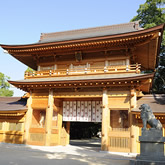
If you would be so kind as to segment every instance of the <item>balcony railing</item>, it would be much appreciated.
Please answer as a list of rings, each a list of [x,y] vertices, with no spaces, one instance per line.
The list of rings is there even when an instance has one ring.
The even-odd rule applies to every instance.
[[[88,74],[86,75],[103,74],[112,74],[129,73],[140,73],[140,64],[135,64],[131,65],[127,65],[115,66],[102,67],[98,67],[92,68],[94,67],[87,68],[69,69],[65,69],[49,70],[37,71],[29,72],[25,72],[25,79],[36,78],[56,77],[70,76],[83,75]]]

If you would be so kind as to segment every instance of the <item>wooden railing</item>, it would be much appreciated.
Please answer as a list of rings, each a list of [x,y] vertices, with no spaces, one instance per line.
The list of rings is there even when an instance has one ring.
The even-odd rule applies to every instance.
[[[107,74],[105,73],[111,74],[128,73],[140,73],[140,64],[135,64],[131,65],[127,65],[115,66],[101,67],[97,67],[93,68],[93,67],[88,68],[70,69],[65,69],[49,70],[41,71],[25,72],[25,79],[36,78],[56,77],[70,76],[77,75],[81,75],[88,74],[86,75],[103,74]]]

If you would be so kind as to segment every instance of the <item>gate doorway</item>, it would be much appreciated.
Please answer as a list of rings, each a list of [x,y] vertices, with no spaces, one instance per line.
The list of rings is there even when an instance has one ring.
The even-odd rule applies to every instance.
[[[69,135],[68,144],[75,145],[75,146],[92,147],[97,147],[100,151],[101,145],[101,133],[102,113],[102,103],[101,98],[97,98],[93,99],[87,98],[89,99],[76,99],[78,100],[71,99],[67,100],[63,100],[63,125],[68,125],[69,127],[69,131],[67,126],[66,132],[70,134]]]
[[[82,147],[87,149],[92,150],[99,151],[101,148],[101,123],[87,122],[70,122],[70,145]]]
[[[101,138],[101,123],[85,122],[71,122],[70,125],[70,138],[71,140],[76,139],[86,139],[97,138]]]

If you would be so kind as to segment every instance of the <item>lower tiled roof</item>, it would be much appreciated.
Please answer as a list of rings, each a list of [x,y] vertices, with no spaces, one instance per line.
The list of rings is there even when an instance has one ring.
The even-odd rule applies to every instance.
[[[159,94],[155,94],[151,95],[145,95],[142,97],[138,99],[137,104],[137,108],[133,109],[132,112],[140,112],[139,108],[141,104],[148,104],[151,108],[154,113],[165,113],[165,94],[157,95]]]
[[[132,78],[138,79],[136,78],[145,76],[149,75],[153,75],[151,74],[139,74],[133,73],[129,73],[127,74],[110,74],[94,75],[89,75],[73,76],[58,77],[42,78],[33,78],[21,80],[15,81],[16,82],[26,83],[35,82],[53,82],[74,81],[92,80],[106,80],[106,79],[110,80],[117,79],[122,79],[120,80],[130,78],[134,79]]]
[[[28,100],[20,97],[0,97],[0,111],[14,111],[27,110],[26,103],[27,101]]]

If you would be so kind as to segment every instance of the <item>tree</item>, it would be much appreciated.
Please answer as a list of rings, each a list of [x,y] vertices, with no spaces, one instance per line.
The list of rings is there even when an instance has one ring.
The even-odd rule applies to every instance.
[[[10,79],[10,77],[6,76],[2,73],[0,71],[0,96],[13,96],[13,92],[14,91],[10,90],[9,91],[10,85],[7,81],[7,79]]]
[[[25,72],[33,72],[34,70],[32,68],[28,67]]]
[[[151,27],[165,23],[165,0],[146,0],[146,1],[144,4],[140,5],[139,9],[137,11],[137,16],[136,16],[130,21],[135,21],[140,20],[140,23],[139,21],[140,26],[144,28],[144,29],[151,28]],[[165,93],[165,32],[164,30],[160,51],[158,66],[157,65],[155,76],[153,81],[153,85],[152,92],[157,93]]]

